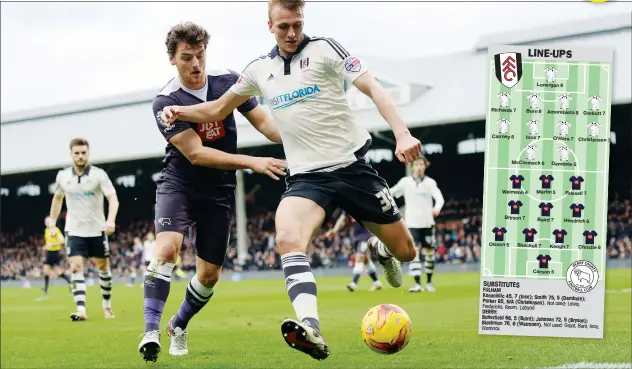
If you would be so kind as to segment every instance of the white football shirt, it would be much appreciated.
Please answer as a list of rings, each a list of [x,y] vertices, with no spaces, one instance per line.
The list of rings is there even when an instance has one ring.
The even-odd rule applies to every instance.
[[[560,101],[560,108],[563,109],[568,109],[570,100],[572,100],[572,98],[567,94],[563,94],[558,98]]]
[[[592,110],[599,110],[600,103],[600,99],[601,100],[599,96],[592,96],[589,98],[590,108]]]
[[[532,120],[527,123],[530,135],[531,134],[537,134],[539,129],[540,122],[536,120]]]
[[[427,176],[422,179],[416,179],[412,176],[408,176],[403,178],[394,186],[391,189],[392,196],[398,198],[403,196],[405,201],[404,217],[408,228],[429,228],[435,224],[433,210],[441,211],[445,201],[435,180]]]
[[[556,69],[554,68],[547,68],[545,72],[547,82],[551,82],[555,81],[556,71]]]
[[[56,177],[56,184],[55,195],[65,195],[67,211],[65,227],[65,231],[69,236],[90,237],[94,237],[101,236],[105,227],[104,198],[116,193],[115,189],[109,177],[105,171],[97,167],[89,165],[81,176],[78,176],[73,166],[59,171]]]
[[[344,88],[344,81],[350,84],[367,71],[366,63],[359,58],[350,54],[335,40],[328,38],[309,37],[304,34],[304,39],[291,60],[283,58],[276,47],[267,55],[261,57],[250,63],[244,70],[238,81],[229,89],[235,94],[244,96],[261,96],[270,108],[277,124],[282,138],[290,175],[310,171],[330,171],[347,166],[358,160],[356,152],[364,147],[371,138],[367,130],[356,121],[347,100]]]
[[[501,107],[507,107],[509,103],[509,101],[510,95],[506,93],[500,93],[498,97],[499,97]]]
[[[559,135],[562,136],[567,136],[568,134],[569,128],[571,124],[567,121],[562,121],[558,122],[559,131]]]
[[[600,123],[596,122],[592,122],[588,124],[589,130],[590,137],[591,136],[598,136],[598,130],[600,126]]]
[[[562,146],[563,147],[559,147],[558,150],[560,154],[560,160],[563,161],[568,161],[568,157],[569,149],[568,147]]]
[[[532,108],[538,108],[541,97],[537,94],[530,94],[529,96],[528,94],[528,99]]]
[[[510,123],[509,121],[505,119],[502,119],[497,122],[499,131],[501,133],[507,133],[508,131],[508,126]]]
[[[535,151],[538,149],[534,146],[530,145],[526,147],[527,159],[530,160],[534,160],[535,158]]]

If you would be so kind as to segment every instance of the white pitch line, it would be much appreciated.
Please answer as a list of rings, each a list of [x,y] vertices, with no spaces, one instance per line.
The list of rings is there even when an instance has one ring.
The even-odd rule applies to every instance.
[[[568,172],[575,173],[579,172],[584,173],[606,173],[606,171],[595,171],[579,170],[557,169],[553,169],[531,168],[521,168],[518,170],[523,171],[532,171],[553,172]],[[493,167],[491,167],[487,168],[489,169],[502,170],[516,170],[516,168]]]

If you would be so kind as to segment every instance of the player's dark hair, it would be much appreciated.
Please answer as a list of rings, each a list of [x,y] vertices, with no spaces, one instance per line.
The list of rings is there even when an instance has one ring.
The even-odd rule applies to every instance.
[[[69,148],[72,150],[73,147],[78,146],[87,146],[89,149],[89,143],[86,139],[80,138],[74,138],[70,141]]]
[[[305,5],[305,1],[303,0],[269,0],[268,9],[269,18],[272,9],[275,5],[279,5],[286,9],[291,11],[295,11],[303,9]]]
[[[189,45],[198,45],[203,44],[206,50],[206,48],[210,39],[210,34],[202,27],[190,22],[186,22],[175,25],[171,28],[167,35],[165,43],[168,53],[175,56],[179,43],[182,41]]]

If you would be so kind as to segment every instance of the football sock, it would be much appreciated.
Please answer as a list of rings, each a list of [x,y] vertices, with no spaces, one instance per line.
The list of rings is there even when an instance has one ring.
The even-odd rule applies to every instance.
[[[111,308],[111,296],[112,284],[111,271],[109,267],[106,271],[99,271],[99,283],[103,300],[102,303],[103,308]]]
[[[372,260],[369,259],[368,272],[369,275],[373,282],[377,282],[378,280],[377,274],[375,265]]]
[[[71,283],[71,279],[70,278],[67,274],[63,273],[60,276],[70,284]]]
[[[417,252],[415,258],[411,261],[409,265],[409,269],[414,278],[414,279],[417,284],[421,284],[421,281],[420,276],[422,272],[422,265],[421,265],[419,252]]]
[[[86,285],[83,271],[79,271],[71,274],[71,281],[72,279],[71,288],[73,293],[73,297],[77,307],[77,312],[84,313],[86,312],[86,303],[85,305],[86,297]]]
[[[425,260],[424,267],[427,277],[427,283],[431,283],[431,280],[433,275],[435,263],[435,253],[434,249],[430,249],[425,251]]]
[[[281,262],[285,277],[286,288],[291,302],[299,321],[307,323],[313,328],[320,332],[319,320],[317,308],[317,288],[314,276],[311,270],[306,254],[302,252],[294,252],[281,255]]]
[[[187,326],[189,321],[205,306],[214,294],[214,287],[209,287],[202,285],[198,279],[197,274],[195,274],[188,285],[186,291],[184,299],[177,313],[172,322],[173,327],[179,327],[184,330]]]
[[[364,270],[364,263],[362,262],[356,262],[353,269],[353,283],[356,285],[361,275]]]
[[[48,290],[49,282],[50,279],[48,275],[47,274],[44,278],[45,284],[44,291],[47,291]]]
[[[171,275],[174,267],[173,263],[166,262],[153,259],[145,272],[144,283],[144,309],[145,332],[159,330],[159,326],[164,306],[169,294],[170,289]]]

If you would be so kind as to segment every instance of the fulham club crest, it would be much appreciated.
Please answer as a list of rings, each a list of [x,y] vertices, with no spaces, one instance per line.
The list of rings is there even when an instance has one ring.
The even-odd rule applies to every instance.
[[[300,60],[300,68],[302,69],[306,69],[309,65],[309,58],[305,58]]]
[[[521,53],[502,53],[494,55],[495,67],[495,74],[500,83],[508,88],[514,87],[521,79],[523,73]]]

